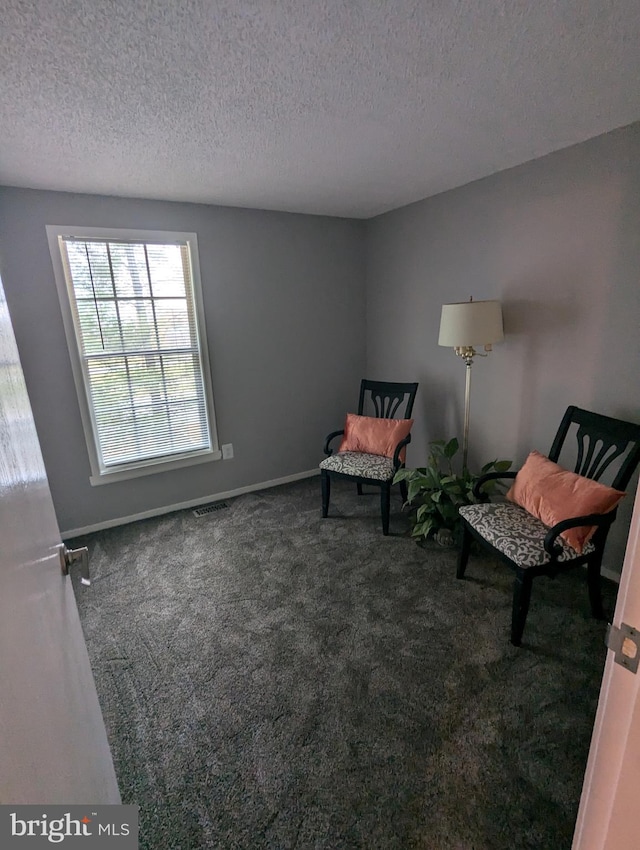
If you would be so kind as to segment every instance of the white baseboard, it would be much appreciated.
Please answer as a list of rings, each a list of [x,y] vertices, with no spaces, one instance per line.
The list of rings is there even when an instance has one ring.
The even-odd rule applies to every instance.
[[[61,537],[65,540],[102,530],[169,513],[231,498],[245,494],[308,478],[319,475],[320,470],[317,468],[275,479],[222,492],[175,504],[153,509],[128,516],[113,519],[79,528],[61,531]]]
[[[212,502],[220,501],[233,498],[247,493],[254,492],[312,477],[319,475],[320,470],[316,468],[280,478],[242,487],[171,505],[149,510],[132,515],[113,519],[79,528],[61,531],[61,537],[65,540],[137,521],[162,515],[176,511],[195,507]],[[604,567],[600,570],[602,576],[618,584],[620,583],[620,575],[616,572]]]

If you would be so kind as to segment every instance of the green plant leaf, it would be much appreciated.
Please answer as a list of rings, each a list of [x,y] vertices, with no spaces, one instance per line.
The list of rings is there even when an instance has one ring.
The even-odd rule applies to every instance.
[[[418,507],[416,514],[416,522],[422,522],[425,518],[433,509],[432,504],[426,503]]]
[[[427,537],[433,527],[433,521],[429,518],[423,522],[415,525],[412,530],[412,537]]]
[[[433,463],[437,463],[437,459],[444,457],[445,447],[444,441],[432,441],[430,444],[430,451],[429,453]]]
[[[444,518],[449,519],[456,519],[458,516],[458,511],[457,506],[451,503],[442,503],[438,506]]]
[[[426,486],[429,486],[433,488],[438,488],[441,484],[441,476],[438,470],[433,468],[429,468],[425,477],[427,482]]]
[[[434,519],[431,517],[423,523],[423,530],[422,532],[425,537],[434,529],[435,525]]]
[[[414,479],[409,482],[407,490],[407,501],[412,502],[415,498],[424,488],[424,484],[418,479]]]
[[[459,448],[459,443],[456,437],[454,437],[445,444],[444,449],[444,453],[446,457],[450,459],[455,455]]]
[[[496,471],[503,472],[508,471],[512,465],[512,461],[505,460],[495,461],[495,467]]]

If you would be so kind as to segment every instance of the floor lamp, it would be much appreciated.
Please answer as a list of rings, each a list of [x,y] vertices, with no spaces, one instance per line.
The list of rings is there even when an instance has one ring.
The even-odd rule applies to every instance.
[[[490,351],[493,343],[501,341],[504,337],[501,303],[494,300],[475,301],[471,298],[468,302],[444,304],[442,308],[438,345],[454,348],[455,354],[463,358],[466,366],[465,405],[463,444],[463,469],[467,468],[469,424],[471,367],[475,356],[487,356],[476,351],[474,346],[483,346],[486,353]]]

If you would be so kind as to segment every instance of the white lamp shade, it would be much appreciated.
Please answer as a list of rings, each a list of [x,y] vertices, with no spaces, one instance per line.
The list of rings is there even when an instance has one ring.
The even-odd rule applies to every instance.
[[[449,304],[443,304],[442,309],[438,345],[452,347],[462,347],[480,345],[489,345],[504,339],[501,302],[493,300],[473,301]]]

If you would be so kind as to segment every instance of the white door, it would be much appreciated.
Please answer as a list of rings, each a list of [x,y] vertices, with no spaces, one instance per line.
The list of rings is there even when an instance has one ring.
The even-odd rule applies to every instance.
[[[636,674],[614,662],[614,652],[608,652],[572,850],[638,850],[640,846],[640,668]],[[634,628],[640,634],[640,486],[637,493],[613,624],[619,627],[623,622]],[[634,655],[633,644],[628,644],[628,654]]]
[[[0,803],[87,804],[120,803],[114,769],[70,580],[62,575],[58,550],[61,541],[4,293],[0,281]]]

